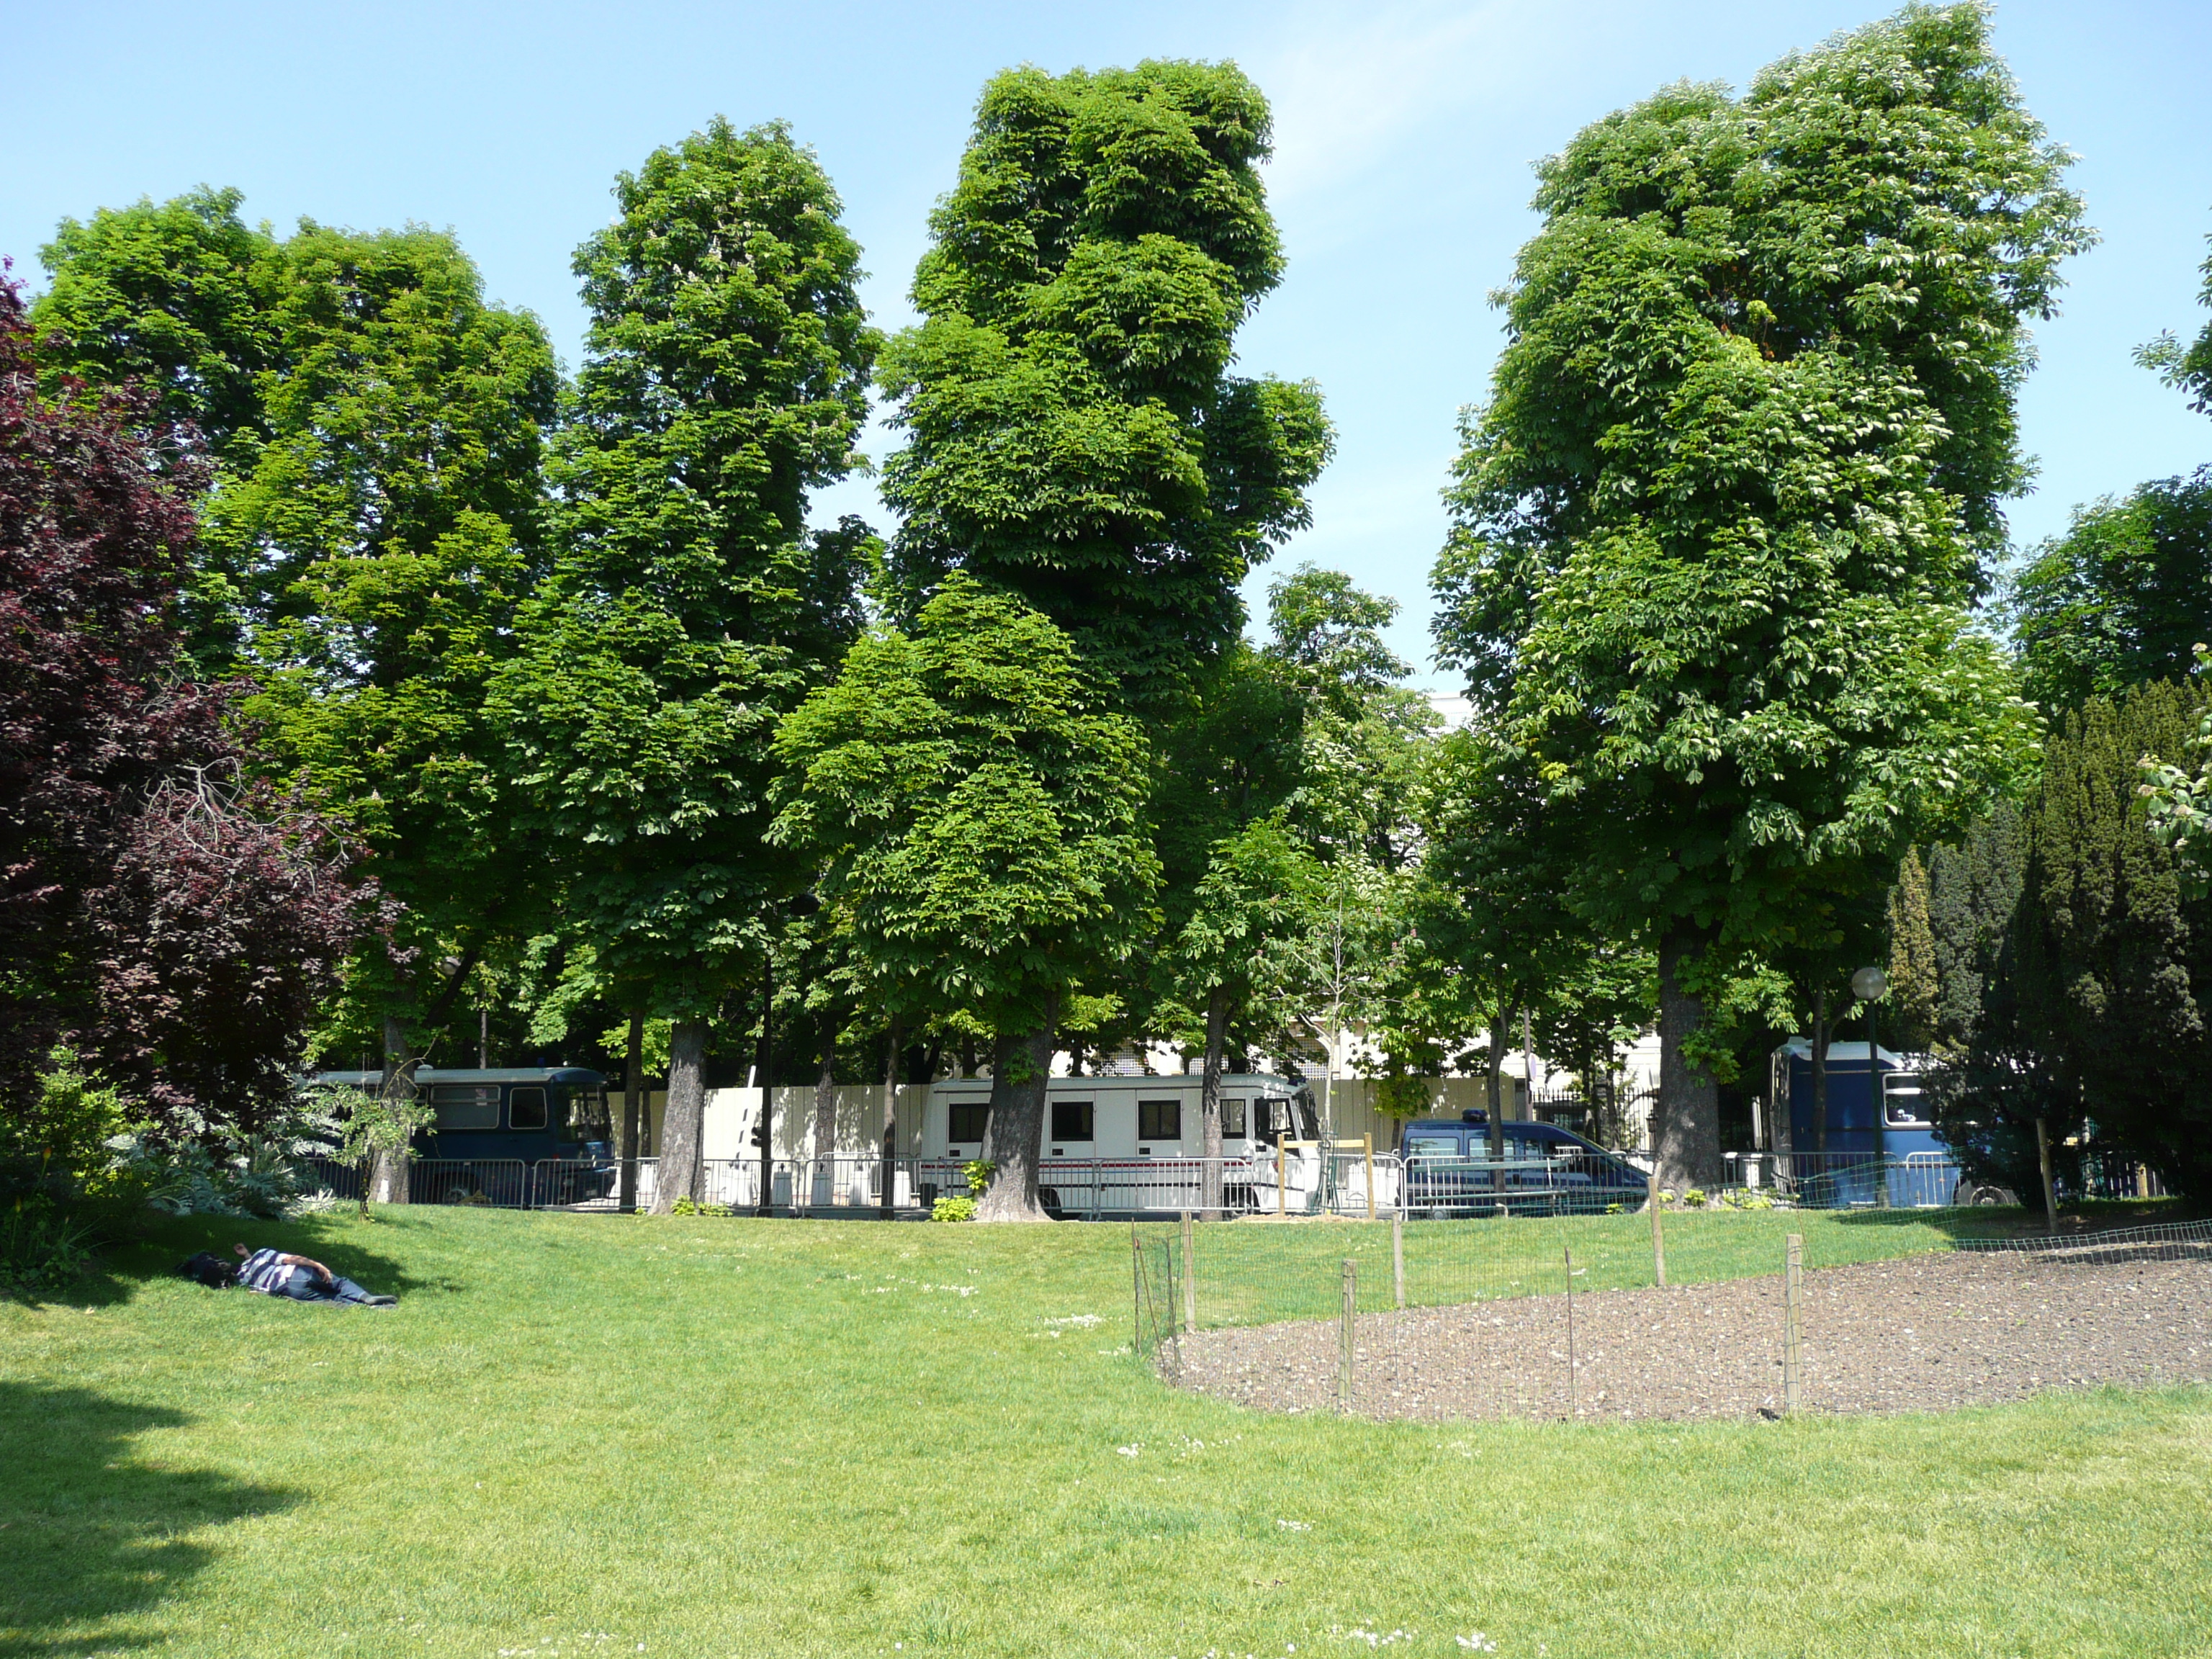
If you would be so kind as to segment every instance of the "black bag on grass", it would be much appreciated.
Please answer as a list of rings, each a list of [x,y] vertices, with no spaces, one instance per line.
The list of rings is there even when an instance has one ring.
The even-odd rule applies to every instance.
[[[208,1288],[227,1288],[234,1282],[234,1265],[211,1253],[202,1251],[179,1265],[177,1273]]]

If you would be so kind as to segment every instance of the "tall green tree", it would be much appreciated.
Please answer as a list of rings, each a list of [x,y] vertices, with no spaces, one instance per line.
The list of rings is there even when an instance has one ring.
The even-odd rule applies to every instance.
[[[1929,912],[1938,987],[1932,1046],[1938,1054],[1957,1054],[1973,1042],[2022,891],[2027,855],[2026,823],[2017,803],[1999,801],[1988,817],[1976,823],[1956,846],[1939,844],[1930,848],[1929,861]]]
[[[871,633],[852,649],[839,676],[783,721],[777,750],[790,771],[777,837],[823,861],[819,890],[842,916],[872,981],[871,999],[909,1027],[933,1015],[970,1012],[995,1036],[985,1155],[999,1170],[977,1212],[981,1219],[1042,1219],[1037,1167],[1054,1033],[1067,1000],[1110,972],[1145,932],[1158,866],[1142,822],[1149,758],[1142,728],[1115,709],[1114,692],[1048,617],[956,572],[907,629]]]
[[[1899,1049],[1926,1054],[1932,1050],[1937,1033],[1942,991],[1931,914],[1931,894],[1928,873],[1916,849],[1908,848],[1889,896],[1887,911],[1889,945],[1885,1036]]]
[[[1256,168],[1269,151],[1270,116],[1262,95],[1233,65],[1148,61],[1132,69],[1051,76],[1034,68],[1005,72],[986,85],[956,187],[938,208],[912,292],[923,320],[892,342],[884,380],[908,443],[886,464],[884,495],[903,520],[891,548],[884,592],[897,618],[913,617],[955,571],[1018,599],[1060,629],[1112,705],[1160,730],[1190,714],[1211,670],[1237,641],[1244,617],[1237,588],[1250,568],[1309,518],[1304,491],[1326,460],[1332,440],[1316,387],[1230,374],[1237,329],[1281,276],[1281,252]],[[1021,1042],[1049,1054],[1054,1034],[1033,1030]],[[1119,946],[1093,965],[1094,981],[1125,951]],[[1035,1201],[1009,1182],[1004,1204]]]
[[[2187,755],[2209,703],[2203,686],[2154,684],[2117,701],[2094,697],[2068,718],[2047,744],[2043,776],[2024,813],[2025,851],[2017,903],[1983,994],[1973,1035],[1941,1091],[1947,1137],[1981,1169],[2024,1191],[2034,1187],[2033,1121],[2045,1120],[2063,1172],[2085,1152],[2149,1164],[2177,1191],[2197,1194],[2212,1188],[2212,1024],[2205,1018],[2212,982],[2212,905],[2170,850],[2146,831],[2137,765]]]
[[[1607,931],[1645,936],[1659,953],[1662,1066],[1654,1140],[1669,1182],[1707,1182],[1720,1174],[1711,1004],[1732,963],[1781,951],[1838,905],[1886,889],[1905,845],[1968,820],[2031,756],[2034,728],[2002,659],[1966,617],[2005,537],[2000,502],[2025,483],[2013,398],[2030,361],[2027,322],[2051,311],[2061,259],[2089,241],[2063,166],[1990,46],[1987,11],[1969,4],[1908,9],[1763,70],[1746,95],[1680,83],[1587,129],[1540,169],[1543,230],[1522,249],[1504,296],[1509,336],[1487,405],[1470,417],[1450,498],[1455,528],[1437,568],[1439,646],[1534,766],[1581,851],[1570,901]]]
[[[574,413],[556,461],[560,501],[554,568],[520,617],[520,650],[494,699],[534,836],[563,877],[573,922],[595,942],[600,973],[623,1006],[673,1019],[657,1208],[697,1192],[708,1023],[733,989],[753,987],[805,868],[769,839],[777,722],[829,677],[860,623],[856,588],[872,545],[862,526],[808,531],[808,494],[851,471],[877,341],[857,295],[860,249],[839,221],[840,203],[819,162],[779,123],[739,131],[720,118],[617,180],[617,217],[580,248],[574,264],[592,314]]]
[[[262,684],[248,705],[280,767],[313,799],[351,824],[371,855],[366,867],[405,909],[394,932],[356,956],[338,1021],[383,1044],[386,1091],[411,1094],[413,1073],[484,954],[525,928],[533,858],[502,793],[501,737],[484,710],[488,684],[511,647],[514,608],[542,553],[540,464],[544,428],[555,416],[559,382],[552,352],[536,319],[485,303],[477,268],[449,235],[418,228],[362,234],[305,222],[283,247],[282,279],[270,313],[284,368],[259,380],[265,437],[240,428],[207,506],[205,537],[246,597],[244,659]]]

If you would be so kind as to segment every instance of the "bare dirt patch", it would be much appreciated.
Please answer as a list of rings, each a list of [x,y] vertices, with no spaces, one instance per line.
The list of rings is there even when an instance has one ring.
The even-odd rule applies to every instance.
[[[1948,1253],[1808,1272],[1803,1278],[1804,1407],[1832,1413],[1933,1410],[2014,1401],[2051,1388],[2212,1382],[2212,1252],[2190,1252],[2195,1259],[2075,1261],[2057,1255]],[[1620,1419],[1741,1418],[1782,1410],[1784,1291],[1780,1275],[1677,1288],[1616,1291],[1572,1297],[1571,1389],[1568,1297],[1551,1295],[1359,1316],[1355,1322],[1355,1412],[1377,1418],[1452,1420],[1507,1416]],[[1340,1328],[1331,1320],[1187,1334],[1178,1345],[1181,1386],[1265,1410],[1336,1410]]]

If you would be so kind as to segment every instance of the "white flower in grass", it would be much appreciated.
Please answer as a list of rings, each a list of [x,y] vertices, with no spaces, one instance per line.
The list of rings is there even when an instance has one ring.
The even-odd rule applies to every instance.
[[[1286,1519],[1278,1519],[1276,1522],[1279,1528],[1299,1532],[1311,1531],[1311,1523]]]
[[[1486,1639],[1483,1632],[1477,1632],[1468,1637],[1455,1637],[1455,1640],[1461,1648],[1475,1651],[1492,1652],[1496,1651],[1496,1644]]]
[[[1141,1443],[1115,1447],[1118,1455],[1133,1458],[1139,1455],[1141,1450]]]

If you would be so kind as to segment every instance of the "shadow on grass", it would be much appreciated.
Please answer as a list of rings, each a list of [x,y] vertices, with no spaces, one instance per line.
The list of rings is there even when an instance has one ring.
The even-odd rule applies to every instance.
[[[1829,1216],[1844,1225],[1854,1228],[1918,1228],[1934,1231],[1956,1241],[2048,1236],[2051,1231],[2041,1207],[1984,1206],[1936,1208],[1840,1208],[1806,1212]],[[2202,1209],[2181,1199],[2092,1200],[2062,1206],[2057,1231],[2063,1236],[2200,1219]]]
[[[213,1471],[165,1468],[138,1461],[131,1442],[149,1430],[186,1425],[193,1419],[181,1410],[125,1402],[88,1389],[0,1382],[0,1656],[70,1656],[155,1644],[166,1639],[157,1632],[133,1637],[102,1632],[113,1620],[155,1608],[208,1565],[216,1553],[210,1542],[181,1535],[291,1507],[301,1496],[287,1489],[254,1486]]]

